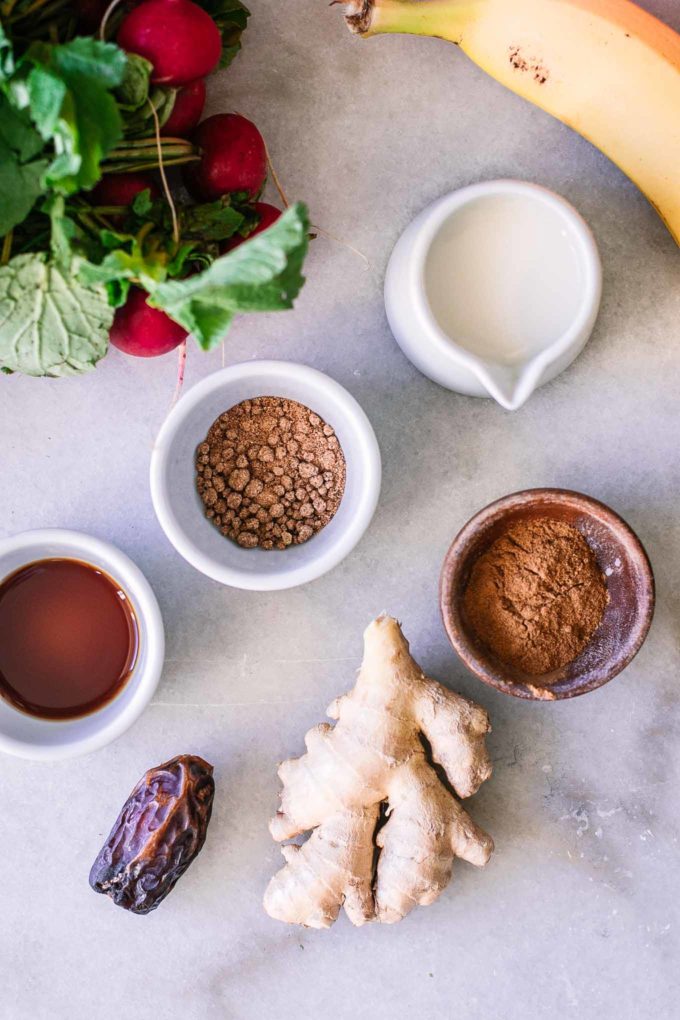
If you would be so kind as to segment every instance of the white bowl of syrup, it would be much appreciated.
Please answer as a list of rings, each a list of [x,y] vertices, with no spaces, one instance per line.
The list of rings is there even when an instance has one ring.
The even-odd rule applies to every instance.
[[[0,751],[35,760],[57,760],[92,752],[120,736],[139,716],[152,697],[160,678],[164,656],[164,629],[158,603],[146,578],[128,557],[108,542],[74,531],[47,529],[27,532],[0,540]]]

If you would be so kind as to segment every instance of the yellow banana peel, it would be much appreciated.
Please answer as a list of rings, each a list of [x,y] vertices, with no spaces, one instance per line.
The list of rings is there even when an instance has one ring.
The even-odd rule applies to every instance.
[[[362,37],[383,33],[407,33],[438,37],[456,44],[480,67],[504,85],[567,124],[599,148],[635,182],[663,219],[676,241],[680,245],[680,35],[629,0],[352,0],[344,6],[348,26]]]

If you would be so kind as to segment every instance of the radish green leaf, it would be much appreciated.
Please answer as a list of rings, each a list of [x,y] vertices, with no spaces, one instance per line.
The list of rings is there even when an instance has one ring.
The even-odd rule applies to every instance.
[[[21,372],[27,375],[61,377],[89,371],[106,352],[108,345],[108,330],[113,319],[114,309],[108,303],[106,289],[100,286],[86,286],[77,277],[78,259],[74,259],[68,268],[58,265],[45,253],[32,253],[17,256],[0,269],[0,369],[6,372]]]
[[[246,28],[250,12],[247,7],[238,0],[198,0],[199,5],[205,10],[217,24],[222,36],[222,51],[220,66],[224,68],[230,64],[241,48],[241,35]]]
[[[26,112],[14,109],[4,95],[0,94],[0,236],[4,235],[15,226],[23,221],[33,207],[37,199],[44,191],[43,179],[49,163],[46,158],[37,158],[43,147],[43,141],[31,122]]]
[[[272,311],[290,308],[304,281],[301,270],[308,243],[309,220],[306,207],[298,202],[264,232],[248,240],[232,251],[216,260],[209,268],[184,280],[166,281],[150,289],[149,304],[162,309],[172,318],[190,331],[203,349],[210,350],[224,339],[234,315],[239,312]]]

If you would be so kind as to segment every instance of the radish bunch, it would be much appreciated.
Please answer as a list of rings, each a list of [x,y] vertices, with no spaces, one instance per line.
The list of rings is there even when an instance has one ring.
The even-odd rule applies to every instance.
[[[0,34],[0,251],[0,372],[56,377],[90,371],[112,346],[139,358],[167,353],[190,337],[205,352],[223,343],[237,315],[291,309],[304,283],[303,266],[309,242],[309,214],[302,201],[283,211],[261,201],[269,164],[266,146],[255,124],[237,113],[220,113],[203,120],[207,76],[236,57],[249,14],[241,0],[8,0]],[[50,298],[35,305],[36,289]],[[180,351],[180,377],[186,357]]]
[[[191,140],[200,158],[184,167],[184,180],[189,193],[199,202],[211,202],[232,194],[251,208],[253,225],[248,235],[237,234],[220,243],[220,253],[232,251],[251,236],[261,233],[279,218],[281,211],[273,206],[258,201],[267,177],[268,159],[264,141],[256,126],[245,117],[232,113],[214,115],[201,122],[206,96],[205,77],[218,66],[222,50],[222,40],[218,27],[207,12],[191,0],[144,0],[125,15],[117,30],[116,41],[126,52],[143,57],[152,64],[151,81],[156,85],[177,89],[170,114],[160,127],[161,135],[166,138]],[[124,305],[118,309],[110,333],[110,343],[129,355],[150,357],[166,353],[185,341],[188,332],[162,312],[149,306],[143,291],[133,286]],[[152,199],[159,197],[160,187],[155,175],[147,173],[106,174],[93,192],[93,197],[104,206],[130,206],[139,193],[147,188]],[[114,225],[121,220],[115,213],[111,218]]]

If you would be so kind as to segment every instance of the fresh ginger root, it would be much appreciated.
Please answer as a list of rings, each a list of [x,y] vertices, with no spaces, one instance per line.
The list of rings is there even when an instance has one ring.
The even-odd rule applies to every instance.
[[[310,837],[302,845],[288,844],[281,849],[287,863],[270,882],[264,897],[265,910],[275,919],[316,928],[330,927],[343,907],[355,926],[373,920],[389,923],[402,919],[416,904],[432,904],[449,882],[454,856],[480,866],[486,864],[493,849],[493,840],[471,820],[449,789],[449,784],[460,798],[471,796],[492,773],[484,737],[491,727],[485,710],[426,677],[413,659],[397,621],[382,615],[365,630],[363,662],[354,690],[333,702],[326,714],[338,722],[314,727],[306,735],[307,754],[281,763],[279,774],[283,785],[280,808],[269,827],[276,841],[288,840],[312,829]]]

